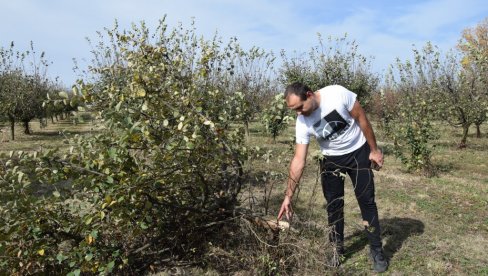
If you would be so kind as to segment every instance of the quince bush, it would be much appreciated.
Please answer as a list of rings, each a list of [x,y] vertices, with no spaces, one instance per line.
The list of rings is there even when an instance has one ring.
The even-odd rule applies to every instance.
[[[197,37],[194,29],[186,30],[181,27],[168,31],[163,19],[156,32],[151,34],[143,23],[129,30],[107,29],[95,51],[92,81],[78,81],[71,95],[78,103],[96,115],[101,125],[97,133],[89,136],[75,136],[67,141],[67,148],[25,153],[17,152],[0,159],[0,271],[13,274],[52,273],[84,274],[131,273],[148,270],[154,263],[164,265],[199,256],[220,224],[231,215],[236,204],[243,177],[242,163],[246,160],[247,150],[243,142],[243,129],[234,112],[236,106],[242,106],[242,97],[222,92],[216,84],[230,72],[221,68],[230,65],[236,54],[229,45],[225,46],[218,39],[206,40]]]

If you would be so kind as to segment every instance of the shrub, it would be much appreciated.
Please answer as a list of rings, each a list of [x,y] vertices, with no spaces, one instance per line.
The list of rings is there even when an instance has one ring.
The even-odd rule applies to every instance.
[[[156,33],[151,34],[143,23],[129,31],[114,28],[106,31],[106,36],[95,50],[96,57],[105,57],[103,62],[96,62],[92,68],[95,82],[80,81],[73,89],[73,98],[96,114],[103,126],[98,134],[91,136],[77,136],[67,141],[68,149],[58,149],[29,153],[14,153],[8,158],[3,158],[0,167],[0,238],[0,271],[15,274],[43,273],[58,274],[103,273],[116,272],[137,273],[155,264],[164,265],[187,259],[198,258],[215,231],[232,213],[242,182],[242,163],[247,151],[243,144],[243,128],[231,123],[236,120],[233,110],[241,98],[221,92],[212,85],[212,80],[227,72],[219,67],[227,62],[226,50],[216,38],[210,41],[197,38],[193,29],[185,31],[181,26],[169,32],[163,19]]]

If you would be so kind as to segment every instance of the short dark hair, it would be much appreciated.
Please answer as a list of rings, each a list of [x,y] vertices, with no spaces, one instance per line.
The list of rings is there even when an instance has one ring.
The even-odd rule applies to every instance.
[[[305,101],[307,98],[307,92],[311,91],[311,90],[307,85],[300,82],[294,82],[286,87],[284,94],[285,99],[291,94],[293,94],[299,96],[302,101]]]

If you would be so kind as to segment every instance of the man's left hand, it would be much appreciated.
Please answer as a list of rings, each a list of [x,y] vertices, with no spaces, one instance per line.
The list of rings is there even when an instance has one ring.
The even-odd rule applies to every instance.
[[[378,171],[383,165],[384,161],[383,153],[380,149],[376,149],[378,150],[371,151],[369,157],[370,161],[374,164],[372,165],[376,164],[378,166],[373,166],[377,168]]]

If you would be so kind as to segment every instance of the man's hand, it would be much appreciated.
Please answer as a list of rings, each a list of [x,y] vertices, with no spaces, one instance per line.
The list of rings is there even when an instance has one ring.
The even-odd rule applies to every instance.
[[[292,217],[293,215],[293,212],[291,202],[291,197],[287,195],[286,194],[279,212],[277,220],[280,221],[283,215],[284,213],[289,221]]]
[[[375,170],[379,170],[383,166],[384,160],[383,154],[381,150],[380,149],[376,149],[378,150],[371,151],[369,157],[370,161],[372,162],[372,166]]]

